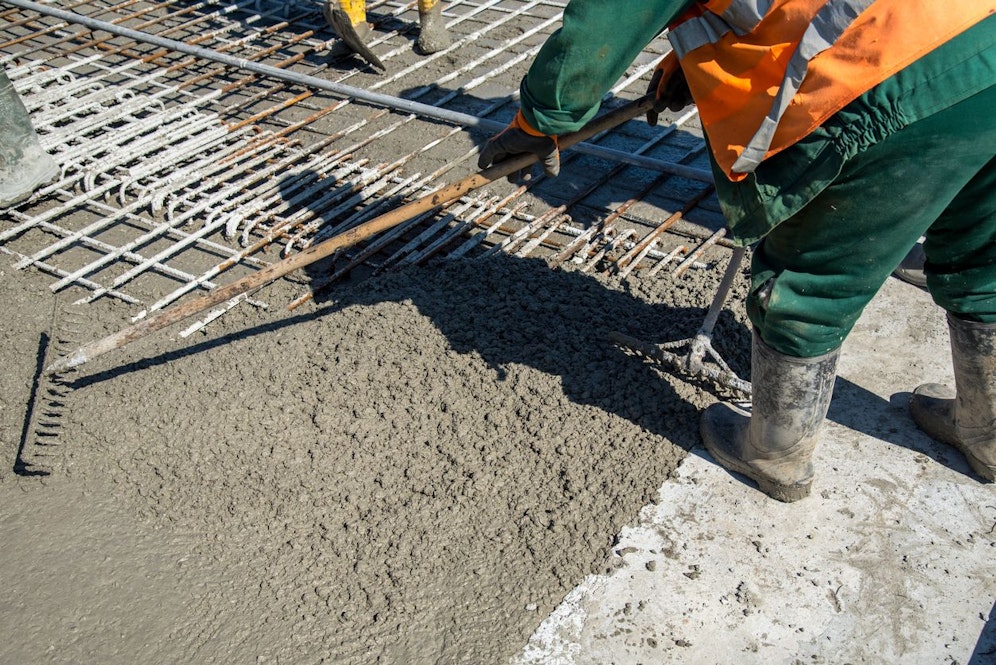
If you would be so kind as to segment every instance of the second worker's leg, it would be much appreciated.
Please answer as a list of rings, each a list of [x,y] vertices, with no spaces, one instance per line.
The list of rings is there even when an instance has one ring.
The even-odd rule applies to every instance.
[[[428,55],[443,50],[452,43],[441,14],[442,4],[440,0],[418,0],[418,8],[420,23],[420,31],[416,46],[419,53]]]

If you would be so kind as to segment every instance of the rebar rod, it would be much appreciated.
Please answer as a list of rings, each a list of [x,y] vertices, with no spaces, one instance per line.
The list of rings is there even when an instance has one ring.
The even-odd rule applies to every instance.
[[[477,214],[480,215],[480,197],[474,196],[456,203],[433,223],[384,260],[375,272],[376,275],[394,266],[402,266],[410,263],[409,258],[414,255],[422,244],[447,227],[453,221],[460,218],[472,208],[478,208]]]
[[[170,304],[185,294],[204,284],[206,280],[212,278],[234,266],[250,255],[259,251],[287,233],[288,229],[297,225],[298,220],[292,217],[283,224],[272,230],[259,241],[250,247],[236,253],[208,270],[200,277],[178,288],[135,316],[133,320],[143,318],[149,314]],[[335,179],[344,177],[357,168],[357,164],[348,164],[331,176]],[[345,187],[340,186],[334,190],[340,194],[349,191],[354,187],[350,185]],[[302,197],[306,194],[295,194],[294,197]]]
[[[381,106],[459,125],[495,133],[504,129],[505,124],[471,115],[445,109],[318,78],[231,56],[219,52],[151,34],[129,29],[82,15],[26,0],[4,0],[9,4],[68,22],[78,23],[95,30],[104,30],[118,35],[249,71],[271,78],[282,80],[331,93],[364,101],[376,106]],[[579,152],[650,169],[666,171],[692,180],[712,182],[711,172],[649,158],[637,158],[624,152],[588,144],[580,144],[575,147]]]
[[[673,276],[679,276],[693,265],[709,247],[715,245],[718,240],[726,235],[727,231],[725,227],[720,229],[702,243],[686,257],[683,261],[673,272]]]
[[[67,272],[56,266],[43,262],[39,262],[35,264],[38,269],[57,277],[63,277]],[[108,295],[119,299],[129,304],[135,305],[140,303],[138,299],[123,293],[116,291],[108,291]],[[6,247],[0,244],[0,252],[8,254],[16,258],[23,258],[22,254]],[[101,288],[101,285],[88,280],[81,280],[80,284],[84,287],[94,289]]]
[[[681,210],[674,213],[650,231],[625,254],[615,262],[615,269],[624,271],[623,277],[627,275],[643,256],[650,252],[648,246],[655,242],[663,233],[675,225],[707,196],[714,190],[709,185],[688,202]],[[618,208],[615,212],[620,216],[631,207],[631,203],[639,197],[635,197]],[[659,179],[655,179],[647,189],[659,187]]]
[[[78,269],[70,275],[50,286],[53,291],[57,291],[67,286],[78,278],[96,271],[131,250],[149,243],[166,233],[170,230],[187,223],[197,212],[178,217],[155,227],[129,242],[113,250],[96,260]],[[151,203],[154,195],[147,197],[141,198],[126,208],[114,212],[112,216],[106,217],[101,221],[125,218],[129,212]],[[255,163],[262,163],[267,160],[273,158],[273,154],[267,153],[257,159]],[[81,232],[73,235],[77,239],[83,239],[89,234]],[[210,207],[210,202],[205,207]]]
[[[122,185],[122,181],[118,179],[111,179],[91,191],[78,195],[59,208],[54,208],[39,216],[36,220],[41,221],[46,221],[59,215],[64,214],[65,210],[86,204],[95,193],[102,194]],[[42,259],[72,244],[73,238],[67,238],[60,242],[38,251],[32,258],[36,260]],[[114,222],[113,219],[95,221],[77,233],[77,237],[92,234]],[[0,243],[21,233],[32,225],[30,224],[22,224],[0,234]],[[173,127],[163,127],[162,131],[168,133],[176,132]],[[143,164],[138,171],[139,175],[145,173],[148,167]],[[134,203],[126,207],[129,209],[135,209],[139,206]],[[161,170],[163,166],[153,164],[151,168]],[[19,267],[23,268],[27,263],[23,262]],[[140,205],[145,205],[143,201]]]
[[[603,235],[613,249],[620,243],[620,238],[608,238],[606,234],[611,234],[614,228],[612,223],[621,216],[624,211],[633,205],[650,191],[662,184],[673,175],[663,173],[637,195],[624,203],[607,217],[602,223],[600,232],[592,236],[590,246],[597,242],[599,235]],[[597,180],[593,181],[573,195],[562,207],[566,209],[572,207],[622,171],[625,165],[617,164]],[[684,114],[662,133],[656,136],[634,150],[634,154],[639,154],[660,142],[695,115],[694,110]],[[555,257],[553,267],[562,263],[565,257]],[[608,250],[598,253],[598,261],[605,256]],[[549,230],[542,235],[544,240],[553,232]],[[700,201],[703,195],[695,198],[695,202],[689,209]],[[586,266],[586,270],[592,269],[597,261]],[[623,245],[631,234],[627,234],[621,241]],[[681,159],[684,159],[695,153],[694,149]],[[538,247],[540,243],[535,243],[530,248]],[[514,248],[509,246],[509,251]]]
[[[134,268],[117,277],[113,283],[114,289],[142,273],[148,267],[178,253],[191,244],[196,239],[204,236],[224,226],[226,221],[223,217],[215,221],[207,220],[201,228],[183,240],[160,252]],[[219,195],[217,199],[225,201],[224,205],[229,207],[254,197],[256,193],[238,184],[227,186],[224,195]],[[265,178],[283,168],[285,164],[277,163],[269,166],[255,175],[260,178]],[[348,191],[353,185],[348,181],[343,185],[336,188],[332,192],[339,192]],[[99,290],[89,296],[88,300],[93,301],[104,293]],[[202,205],[208,207],[212,204],[208,202]],[[348,169],[354,169],[355,165],[350,165]],[[221,212],[216,208],[215,213]]]
[[[94,238],[85,237],[78,240],[84,247],[103,252],[115,252],[120,258],[136,264],[144,260],[142,256],[126,249],[116,248]],[[61,289],[63,284],[88,282],[91,286],[97,283],[81,278],[93,271],[69,274],[68,271],[60,270],[65,276],[58,282],[49,287],[53,292]],[[196,277],[191,274],[161,263],[154,266],[157,271],[168,276],[181,280],[190,280]],[[65,236],[70,235],[72,231],[48,222],[39,224],[40,229],[58,236]],[[47,265],[40,261],[31,261],[35,266]],[[208,284],[206,288],[214,287]]]
[[[164,235],[171,238],[184,239],[190,235],[172,224],[160,225],[146,217],[130,212],[125,218],[128,222],[145,228],[158,230],[160,226],[165,226]],[[201,238],[195,241],[196,246],[208,252],[218,254],[227,254],[233,250],[230,246],[223,245],[206,238]],[[90,200],[90,207],[108,214],[115,213],[120,209],[98,200]],[[251,257],[244,257],[245,261],[259,267],[264,267],[271,262]],[[62,196],[69,196],[69,192],[57,192]]]
[[[502,162],[445,187],[416,201],[411,202],[355,228],[287,258],[253,274],[210,292],[198,299],[150,317],[112,335],[85,345],[68,355],[60,358],[46,368],[45,373],[51,374],[77,366],[101,355],[240,295],[253,292],[284,276],[406,221],[413,217],[435,209],[491,182],[527,167],[537,160],[535,155],[526,154]],[[646,112],[653,102],[651,97],[645,96],[621,108],[596,118],[578,132],[561,137],[561,145],[566,148]]]
[[[451,96],[454,94],[456,93],[451,93]]]

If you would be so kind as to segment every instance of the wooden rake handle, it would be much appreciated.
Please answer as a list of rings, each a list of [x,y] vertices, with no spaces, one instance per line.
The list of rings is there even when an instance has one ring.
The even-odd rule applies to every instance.
[[[201,297],[162,311],[105,338],[93,341],[58,359],[44,369],[45,374],[52,374],[67,370],[197,314],[237,296],[254,291],[298,269],[316,262],[344,248],[355,245],[368,238],[445,204],[481,187],[532,165],[538,158],[532,154],[524,154],[499,163],[386,213],[227,285],[213,290]],[[595,119],[576,132],[559,137],[559,148],[565,149],[645,113],[653,105],[654,97],[649,95],[628,103]]]

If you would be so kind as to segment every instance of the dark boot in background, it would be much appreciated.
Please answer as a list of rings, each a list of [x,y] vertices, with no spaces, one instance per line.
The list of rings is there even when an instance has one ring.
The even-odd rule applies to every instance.
[[[924,272],[924,266],[926,259],[922,244],[917,243],[910,251],[897,268],[893,271],[893,275],[899,279],[925,290],[926,290],[926,278]]]
[[[964,454],[973,470],[981,477],[990,482],[996,481],[996,325],[971,322],[960,319],[949,313],[947,318],[950,336],[955,386],[954,390],[939,384],[923,384],[915,390],[910,403],[911,415],[918,426],[935,440],[956,447]]]

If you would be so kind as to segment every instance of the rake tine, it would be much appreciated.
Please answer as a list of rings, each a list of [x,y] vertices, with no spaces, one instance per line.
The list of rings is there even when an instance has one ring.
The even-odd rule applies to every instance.
[[[651,359],[680,373],[706,379],[740,392],[749,397],[751,393],[751,383],[738,377],[712,346],[712,338],[713,330],[725,303],[734,280],[742,264],[747,249],[738,247],[733,251],[730,261],[701,326],[694,338],[656,345],[646,343],[619,332],[610,333],[611,340],[632,351]],[[687,345],[691,347],[686,355],[681,355],[670,350]],[[714,362],[715,366],[704,363],[707,357]]]

